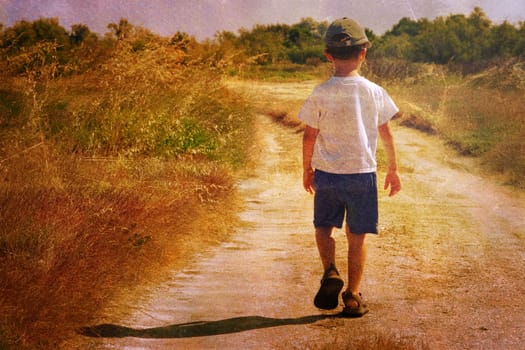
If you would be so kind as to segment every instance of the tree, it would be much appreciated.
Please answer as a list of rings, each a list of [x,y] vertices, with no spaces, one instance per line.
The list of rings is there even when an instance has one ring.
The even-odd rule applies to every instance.
[[[485,14],[481,8],[476,7],[467,19],[467,28],[468,30],[465,37],[466,47],[469,49],[469,53],[463,55],[464,59],[462,63],[466,63],[473,62],[478,60],[490,58],[490,54],[491,48],[494,44],[491,39],[491,32],[493,25],[490,19]]]
[[[21,21],[17,22],[10,28],[2,32],[2,48],[7,48],[10,53],[14,53],[18,52],[20,48],[32,46],[39,42],[53,42],[57,43],[60,50],[67,50],[69,47],[69,37],[67,31],[62,27],[61,27],[57,18],[42,18],[33,22]]]
[[[174,34],[170,40],[169,44],[185,52],[188,52],[192,47],[196,46],[197,43],[195,38],[184,32],[179,31]]]
[[[208,43],[207,51],[213,53],[218,61],[224,60],[228,60],[232,62],[232,64],[244,64],[247,58],[246,50],[242,48],[239,41],[239,37],[234,33],[230,31],[220,31],[215,34],[213,41]]]
[[[488,58],[493,54],[493,45],[491,33],[493,27],[491,22],[486,16],[480,8],[475,8],[469,17],[461,14],[452,15],[445,18],[440,16],[426,25],[422,26],[413,39],[414,44],[413,59],[417,61],[432,62],[443,64],[454,62],[463,64],[469,63]]]
[[[97,36],[93,33],[90,30],[87,25],[81,24],[76,24],[72,26],[71,31],[69,35],[70,41],[72,45],[79,45],[83,43],[84,42],[92,42],[97,41]]]
[[[393,26],[391,30],[385,33],[385,37],[390,35],[395,36],[399,36],[405,34],[412,37],[416,36],[421,32],[422,28],[423,21],[415,21],[409,18],[403,17],[398,23]]]
[[[447,25],[446,20],[442,17],[438,17],[427,27],[420,32],[413,40],[414,45],[413,58],[416,61],[431,62],[445,64],[451,61],[455,56],[454,47],[458,46],[456,43],[457,39],[449,29]]]
[[[370,42],[372,42],[373,43],[376,39],[377,41],[377,36],[371,29],[367,28],[365,28],[365,33]]]
[[[524,21],[516,26],[506,22],[496,26],[487,17],[481,8],[477,7],[468,15],[456,14],[445,17],[438,17],[431,21],[427,19],[414,20],[407,18],[403,18],[382,36],[374,40],[374,46],[370,53],[371,57],[390,57],[422,62],[430,62],[444,64],[452,62],[462,64],[468,64],[482,60],[488,60],[499,56],[504,57],[523,57],[525,52],[525,26]]]
[[[311,18],[303,18],[300,22],[290,27],[283,44],[287,52],[288,59],[293,63],[303,64],[307,62],[320,62],[324,57],[323,53],[324,49],[323,37],[327,27],[317,22]]]
[[[64,49],[69,49],[69,36],[67,32],[59,23],[58,18],[43,18],[33,22],[31,26],[34,32],[37,41],[56,42],[58,46]]]
[[[239,32],[240,34],[237,43],[237,47],[242,48],[249,57],[258,57],[258,63],[276,63],[286,59],[286,53],[283,46],[283,42],[286,40],[289,29],[289,25],[278,25],[257,25],[250,31],[242,28]]]
[[[519,25],[518,34],[518,39],[515,46],[513,50],[513,55],[521,58],[525,58],[525,21],[521,21]]]
[[[123,40],[127,38],[131,34],[133,27],[126,18],[121,18],[118,24],[116,23],[112,23],[108,24],[107,28],[111,30],[113,35],[115,36],[117,40]]]
[[[287,36],[287,42],[289,46],[303,47],[307,45],[314,44],[319,44],[319,42],[322,38],[323,34],[319,32],[319,27],[317,22],[311,18],[303,18],[300,22],[296,24],[291,26],[288,31]]]
[[[17,73],[23,73],[37,66],[45,67],[47,65],[53,65],[54,72],[61,72],[70,59],[71,49],[69,35],[65,29],[60,25],[57,18],[42,18],[33,22],[24,21],[20,21],[16,23],[11,27],[0,33],[0,46],[5,56],[11,58],[12,72]]]
[[[491,34],[490,47],[487,48],[486,51],[487,56],[493,57],[498,56],[506,58],[513,56],[520,40],[520,36],[517,28],[512,25],[505,20],[502,24],[496,26],[492,29]]]
[[[394,35],[384,36],[373,40],[369,38],[373,44],[372,48],[368,51],[371,58],[377,58],[384,57],[400,59],[411,60],[413,56],[414,47],[413,43],[413,39],[408,33],[403,33],[399,35]]]

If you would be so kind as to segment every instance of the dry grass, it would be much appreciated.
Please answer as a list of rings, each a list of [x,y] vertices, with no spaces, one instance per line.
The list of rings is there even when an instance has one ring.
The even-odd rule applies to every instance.
[[[167,269],[181,263],[195,249],[194,244],[217,243],[236,222],[236,208],[232,177],[223,169],[205,162],[187,161],[160,161],[148,158],[141,161],[106,160],[50,159],[44,169],[36,153],[10,164],[4,175],[8,178],[0,184],[0,267],[1,290],[2,298],[0,305],[3,333],[11,337],[8,342],[28,347],[55,348],[74,328],[90,323],[109,302],[115,302],[113,296],[121,290],[163,278]]]
[[[525,189],[522,175],[525,169],[524,144],[525,130],[523,126],[525,119],[525,106],[523,100],[523,84],[518,80],[516,71],[522,67],[521,62],[513,65],[503,65],[500,69],[492,68],[475,76],[462,77],[438,70],[424,78],[410,79],[399,81],[391,80],[386,83],[389,90],[404,112],[401,124],[432,134],[438,134],[462,155],[478,157],[486,170],[502,176],[502,182]]]
[[[520,188],[525,188],[522,176],[525,171],[525,131],[523,127],[525,119],[525,107],[523,98],[524,84],[524,62],[518,58],[499,62],[474,75],[463,76],[447,67],[433,64],[416,64],[400,60],[380,59],[369,59],[362,68],[362,74],[372,80],[386,87],[402,111],[402,117],[397,121],[402,125],[441,137],[460,154],[478,158],[486,172],[499,177],[501,182]],[[259,81],[254,84],[259,94],[253,98],[260,111],[276,121],[300,131],[301,127],[296,116],[304,99],[286,99],[275,86],[271,89]],[[303,87],[309,85],[303,80],[314,79],[319,82],[329,76],[329,63],[316,68],[310,67],[313,72],[302,77],[298,75],[295,80],[282,79],[278,81],[288,84],[302,80]],[[272,79],[278,78],[279,74],[273,74]]]
[[[318,349],[323,350],[335,349],[346,350],[383,350],[387,349],[392,350],[429,350],[428,346],[420,341],[408,338],[403,338],[394,334],[385,334],[378,332],[362,332],[358,335],[348,335],[339,339],[336,339],[334,343],[323,346]]]
[[[331,329],[330,336],[326,337],[320,336],[316,343],[311,342],[305,343],[300,337],[292,343],[278,344],[283,348],[295,349],[326,350],[334,349],[343,350],[426,350],[431,349],[419,336],[395,333],[390,331],[380,330],[363,325],[355,324],[347,324]]]
[[[130,298],[143,286],[164,279],[168,270],[187,262],[193,252],[207,244],[216,244],[226,237],[237,222],[237,198],[233,189],[235,169],[244,167],[251,138],[251,113],[242,99],[221,86],[221,72],[203,62],[181,65],[178,53],[172,48],[161,45],[136,53],[123,43],[100,69],[68,77],[57,77],[49,66],[32,66],[34,70],[21,77],[0,79],[1,109],[0,132],[0,253],[0,347],[22,349],[68,348],[62,344],[79,327],[96,322],[108,306],[116,307]]]
[[[250,147],[251,113],[243,100],[222,87],[220,72],[199,62],[194,66],[179,66],[177,53],[162,46],[133,55],[124,46],[97,71],[60,78],[48,67],[24,78],[0,79],[0,116],[0,275],[0,347],[31,348],[59,348],[75,328],[96,322],[107,306],[118,308],[119,300],[130,298],[144,285],[163,279],[168,268],[183,264],[201,244],[215,244],[228,235],[230,228],[236,224],[236,201],[232,168],[243,168]],[[416,80],[406,68],[400,73],[387,65],[380,74],[408,74],[401,80],[390,80],[388,88],[406,112],[399,122],[463,142],[457,146],[483,158],[489,168],[506,174],[510,182],[523,187],[523,104],[519,91],[497,90],[477,80],[468,83],[425,66],[416,69]],[[253,101],[257,108],[279,122],[299,131],[302,125],[295,117],[302,100],[266,92]],[[379,336],[361,340],[372,348],[418,348],[393,336]],[[338,347],[352,349],[355,341],[340,339]]]

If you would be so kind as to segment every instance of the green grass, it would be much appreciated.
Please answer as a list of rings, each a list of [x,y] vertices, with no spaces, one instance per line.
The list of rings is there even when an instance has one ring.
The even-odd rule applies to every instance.
[[[331,71],[331,65],[327,63],[321,63],[314,65],[304,65],[288,63],[284,64],[264,65],[247,65],[239,69],[238,68],[230,70],[230,76],[243,79],[267,81],[286,82],[293,82],[311,80],[318,80],[329,76]]]

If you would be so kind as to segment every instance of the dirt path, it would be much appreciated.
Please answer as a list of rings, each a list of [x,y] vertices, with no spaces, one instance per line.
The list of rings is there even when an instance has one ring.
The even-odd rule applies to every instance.
[[[380,201],[381,236],[369,238],[369,258],[362,289],[372,311],[363,318],[355,320],[333,317],[334,312],[320,312],[311,304],[322,272],[313,237],[311,197],[301,189],[300,136],[260,115],[258,119],[259,163],[252,176],[240,183],[239,188],[246,200],[246,210],[241,215],[247,225],[239,229],[231,240],[218,247],[202,252],[191,266],[174,272],[171,280],[151,292],[128,320],[111,320],[112,325],[98,328],[109,337],[98,339],[84,337],[85,348],[102,349],[298,349],[338,348],[343,345],[373,339],[379,344],[384,340],[426,345],[431,349],[521,349],[525,343],[525,228],[525,200],[524,194],[494,185],[471,172],[472,164],[448,152],[438,140],[408,129],[395,128],[404,188],[394,199],[381,194]],[[272,95],[276,104],[303,97],[311,90],[311,84],[245,85],[259,95]],[[336,231],[340,272],[345,273],[345,238],[342,231]]]

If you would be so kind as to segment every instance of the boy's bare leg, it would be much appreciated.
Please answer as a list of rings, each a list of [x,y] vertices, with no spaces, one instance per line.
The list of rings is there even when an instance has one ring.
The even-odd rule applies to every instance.
[[[316,228],[316,239],[319,252],[324,269],[323,277],[321,280],[321,285],[314,299],[314,305],[321,309],[329,310],[337,307],[340,292],[343,287],[344,283],[335,266],[335,240],[332,236],[332,227],[327,227],[323,228]]]
[[[359,291],[361,280],[363,274],[367,251],[365,242],[366,234],[352,234],[347,225],[346,230],[346,234],[348,242],[348,278],[347,291],[357,294]]]
[[[315,232],[317,245],[322,263],[325,271],[333,264],[335,267],[335,241],[332,234],[333,227],[317,227]]]

